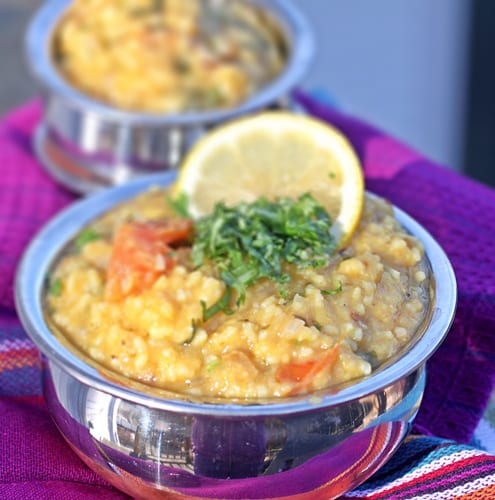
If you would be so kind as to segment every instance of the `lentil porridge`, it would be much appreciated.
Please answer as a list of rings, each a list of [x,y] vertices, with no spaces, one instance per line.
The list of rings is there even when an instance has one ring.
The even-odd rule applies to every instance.
[[[73,241],[58,260],[50,276],[46,298],[48,319],[74,344],[96,362],[124,376],[152,386],[192,396],[244,399],[287,396],[307,393],[366,376],[408,344],[424,319],[429,305],[432,283],[421,243],[403,229],[395,218],[391,206],[383,199],[367,196],[359,226],[346,247],[328,252],[314,265],[302,266],[290,261],[283,261],[278,281],[261,276],[244,289],[231,287],[224,270],[211,259],[195,260],[195,240],[201,230],[189,219],[178,216],[162,188],[155,188],[119,206],[84,229]]]
[[[227,107],[237,105],[278,76],[286,63],[286,45],[280,30],[263,11],[246,2],[191,0],[76,0],[71,5],[54,33],[53,46],[54,58],[62,74],[76,87],[98,99],[124,109],[157,113],[173,113]]]

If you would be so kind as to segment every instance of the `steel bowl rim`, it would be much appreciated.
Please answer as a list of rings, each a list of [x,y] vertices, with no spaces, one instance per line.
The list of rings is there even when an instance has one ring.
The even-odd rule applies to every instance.
[[[82,383],[111,395],[149,407],[177,412],[224,417],[235,417],[297,414],[342,404],[381,390],[424,365],[445,338],[453,321],[457,298],[457,288],[455,275],[447,255],[426,229],[400,209],[394,207],[396,215],[405,228],[421,240],[433,270],[436,287],[434,307],[430,323],[421,338],[395,362],[385,369],[344,388],[336,393],[328,392],[317,397],[311,394],[302,399],[294,400],[285,399],[280,402],[267,404],[238,404],[234,403],[204,404],[177,399],[164,399],[120,385],[104,378],[96,369],[86,364],[58,341],[47,325],[43,317],[42,296],[47,273],[51,263],[65,243],[83,226],[115,205],[154,185],[167,185],[175,179],[175,172],[166,172],[137,179],[128,183],[108,189],[76,202],[63,210],[43,226],[28,246],[22,257],[15,279],[15,299],[17,311],[24,327],[31,339],[45,356]]]
[[[108,120],[130,125],[151,126],[195,126],[220,122],[246,113],[253,112],[275,103],[295,88],[307,71],[314,57],[315,43],[313,32],[307,20],[292,0],[246,0],[268,11],[277,22],[288,37],[291,47],[287,65],[280,75],[238,106],[229,109],[171,114],[147,113],[122,110],[94,99],[80,91],[68,83],[57,69],[52,57],[50,47],[52,32],[72,0],[53,0],[44,4],[33,16],[26,32],[25,41],[25,50],[28,63],[33,74],[41,84],[70,108],[85,114],[94,114]]]

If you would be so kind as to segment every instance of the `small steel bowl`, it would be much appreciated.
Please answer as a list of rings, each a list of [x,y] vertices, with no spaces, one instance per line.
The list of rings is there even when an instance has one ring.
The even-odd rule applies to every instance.
[[[406,229],[422,241],[433,276],[433,298],[429,314],[410,345],[370,376],[356,382],[303,397],[242,404],[225,401],[213,404],[187,400],[170,393],[158,393],[85,361],[75,347],[61,342],[47,324],[44,313],[43,297],[51,267],[64,247],[84,225],[113,207],[153,185],[166,185],[174,179],[173,171],[131,181],[131,182],[96,194],[69,207],[45,226],[32,242],[23,257],[16,279],[16,301],[18,312],[25,329],[42,353],[46,402],[58,427],[75,452],[92,468],[117,487],[137,498],[165,498],[182,497],[234,499],[274,498],[281,499],[311,498],[332,499],[355,487],[369,477],[391,457],[407,434],[420,405],[425,385],[425,364],[447,334],[453,318],[456,304],[456,280],[447,256],[428,232],[404,212],[395,209],[396,216]]]
[[[102,103],[83,93],[66,81],[58,70],[53,58],[52,41],[54,31],[71,2],[70,0],[52,0],[41,7],[31,22],[26,35],[26,51],[29,64],[34,75],[44,88],[46,105],[43,120],[35,135],[35,150],[44,167],[58,180],[70,189],[83,194],[126,181],[137,176],[175,168],[187,149],[207,129],[237,116],[267,108],[291,106],[290,93],[306,73],[313,58],[314,42],[312,31],[297,7],[289,0],[243,0],[262,10],[282,35],[288,52],[286,66],[279,76],[237,107],[225,109],[177,114],[156,114],[127,111]]]

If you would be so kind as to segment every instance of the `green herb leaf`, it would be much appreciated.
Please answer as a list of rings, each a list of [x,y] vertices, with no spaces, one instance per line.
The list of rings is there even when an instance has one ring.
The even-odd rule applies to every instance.
[[[79,249],[80,249],[88,243],[96,240],[101,238],[101,235],[97,233],[97,232],[90,228],[83,230],[76,238],[74,242],[75,247]]]
[[[220,366],[221,362],[221,360],[219,359],[215,359],[215,360],[209,363],[206,367],[207,372],[209,372]]]
[[[188,207],[189,201],[187,196],[185,193],[181,193],[175,198],[167,197],[166,200],[169,205],[178,215],[183,217],[190,218],[190,215]]]
[[[179,74],[184,75],[190,72],[190,66],[187,60],[183,58],[177,57],[173,62],[173,67],[175,71]]]
[[[342,282],[339,279],[339,285],[334,289],[327,290],[323,290],[320,292],[324,295],[333,295],[342,292],[343,288]]]
[[[159,13],[164,10],[164,0],[151,0],[151,7],[154,12]]]
[[[50,280],[49,293],[53,296],[58,297],[61,295],[62,289],[62,282],[59,278],[55,278],[57,279]]]
[[[206,107],[213,107],[221,104],[224,100],[224,98],[221,92],[218,88],[212,87],[207,90],[204,95],[205,103]]]
[[[227,286],[225,291],[221,298],[215,303],[212,306],[208,307],[204,301],[201,301],[202,313],[202,317],[203,321],[207,321],[213,316],[217,313],[221,311],[227,314],[231,314],[234,312],[229,309],[229,305],[231,296],[231,289]]]
[[[300,267],[316,267],[324,265],[335,250],[336,244],[330,232],[332,221],[323,207],[307,192],[295,200],[288,198],[280,198],[274,201],[261,198],[252,203],[241,203],[233,207],[228,207],[223,203],[217,203],[211,215],[200,219],[196,223],[196,235],[192,251],[193,264],[198,267],[206,261],[210,261],[217,267],[221,278],[227,286],[238,292],[237,306],[244,302],[247,288],[263,277],[269,279],[280,285],[281,296],[285,296],[285,286],[291,277],[283,270],[283,263],[292,263]]]
[[[183,342],[183,345],[189,345],[193,340],[198,330],[200,321],[196,319],[192,319],[191,322],[191,335],[188,339]]]
[[[130,9],[128,12],[131,17],[137,17],[146,16],[154,14],[159,14],[162,12],[164,5],[164,0],[151,0],[148,6],[144,7]]]

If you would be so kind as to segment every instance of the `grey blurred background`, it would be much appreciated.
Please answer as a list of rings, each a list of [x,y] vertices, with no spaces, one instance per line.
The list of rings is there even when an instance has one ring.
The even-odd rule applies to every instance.
[[[495,172],[492,166],[491,148],[495,148],[495,122],[491,123],[489,112],[492,108],[495,116],[495,103],[490,107],[490,93],[486,98],[479,97],[478,86],[485,85],[485,92],[491,92],[478,68],[483,65],[483,53],[493,54],[487,46],[483,30],[495,17],[495,1],[489,0],[294,0],[306,14],[315,31],[318,49],[313,68],[303,84],[306,89],[317,89],[341,109],[369,121],[399,138],[438,162],[487,183],[495,185]],[[36,94],[37,88],[28,73],[23,56],[23,36],[30,14],[43,2],[34,0],[0,0],[0,116]]]
[[[23,102],[36,93],[36,88],[27,71],[23,53],[23,35],[30,16],[41,2],[34,0],[0,0],[0,116],[9,110]]]

